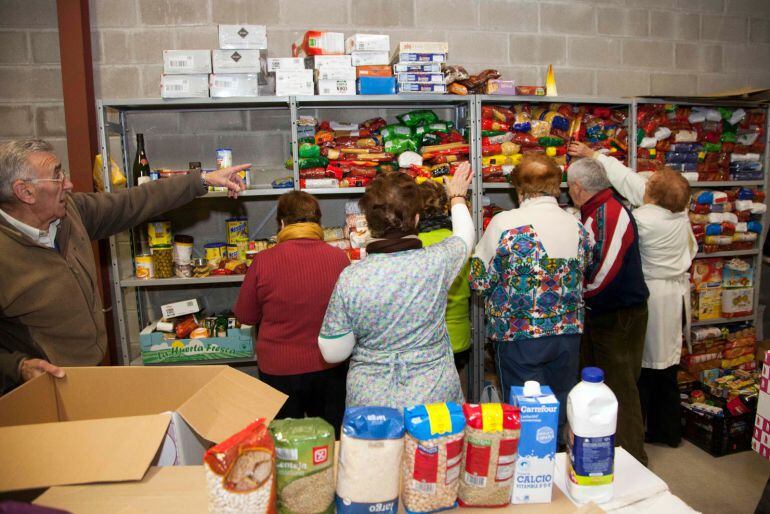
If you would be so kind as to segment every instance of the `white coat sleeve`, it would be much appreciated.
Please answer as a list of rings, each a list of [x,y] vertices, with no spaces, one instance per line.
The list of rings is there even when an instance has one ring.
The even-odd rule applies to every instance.
[[[475,241],[475,232],[472,219],[466,204],[464,203],[459,203],[451,207],[451,216],[453,231],[453,235],[461,238],[465,245],[466,249],[465,259],[468,258],[473,249]]]
[[[340,336],[332,338],[318,336],[318,342],[319,348],[325,361],[329,363],[337,363],[345,361],[352,353],[355,343],[355,337],[352,332],[348,332]]]
[[[610,182],[615,189],[635,207],[643,206],[647,180],[642,177],[613,157],[600,154],[596,158],[603,166]]]

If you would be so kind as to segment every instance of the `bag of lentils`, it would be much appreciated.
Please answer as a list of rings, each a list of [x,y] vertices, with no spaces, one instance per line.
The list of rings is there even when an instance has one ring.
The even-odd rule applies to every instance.
[[[502,507],[510,503],[521,426],[519,408],[507,404],[497,403],[486,403],[481,405],[463,404],[463,411],[467,422],[463,454],[463,462],[458,497],[459,504],[463,507]]]
[[[423,405],[405,409],[404,414],[406,429],[404,456],[402,463],[402,500],[408,514],[424,514],[456,507],[462,456],[462,447],[465,428],[465,419],[460,406],[452,402]]]
[[[270,423],[270,429],[275,443],[278,496],[278,513],[283,514],[332,514],[334,509],[334,449],[335,433],[333,427],[321,418],[306,418],[304,419],[287,419],[275,420]]]

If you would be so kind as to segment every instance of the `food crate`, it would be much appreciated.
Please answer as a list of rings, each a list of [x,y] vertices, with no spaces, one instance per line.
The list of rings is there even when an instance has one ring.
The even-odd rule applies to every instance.
[[[154,324],[145,328],[140,335],[140,346],[142,362],[146,365],[208,361],[215,362],[254,359],[254,347],[252,337],[252,327],[247,327],[228,329],[226,337],[217,337],[194,339],[166,339],[163,333],[154,331]]]
[[[682,423],[683,429],[682,433],[684,438],[714,456],[723,456],[751,449],[751,440],[753,431],[755,412],[732,416],[725,410],[725,416],[719,416],[708,413],[695,411],[682,407]]]

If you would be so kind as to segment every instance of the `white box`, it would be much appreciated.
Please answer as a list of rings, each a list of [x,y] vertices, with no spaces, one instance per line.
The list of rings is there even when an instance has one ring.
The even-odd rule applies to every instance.
[[[162,317],[167,319],[199,312],[200,307],[196,298],[167,304],[161,306]]]
[[[389,35],[377,34],[355,34],[348,38],[347,37],[345,48],[346,53],[351,53],[357,51],[375,51],[390,52],[390,40]]]
[[[307,58],[306,63],[308,68],[319,69],[326,67],[343,68],[352,66],[351,61],[351,55],[317,55]]]
[[[441,53],[448,54],[448,42],[405,42],[403,41],[399,43],[399,48],[398,53]]]
[[[266,25],[219,25],[219,45],[221,49],[267,49]]]
[[[164,74],[207,74],[212,72],[211,55],[209,50],[163,50]]]
[[[211,74],[209,82],[210,90],[210,96],[219,98],[226,97],[258,97],[258,74],[254,73],[244,73],[242,74]]]
[[[208,74],[196,74],[194,75],[162,75],[161,80],[161,98],[205,98],[209,96],[209,78]]]
[[[385,51],[357,51],[350,54],[351,58],[351,64],[354,66],[381,65],[390,65],[390,59],[389,52]]]
[[[313,70],[282,71],[280,70],[275,73],[276,81],[276,96],[305,95],[314,95],[314,91]]]
[[[300,57],[289,57],[287,58],[271,58],[267,59],[267,72],[286,71],[305,70],[305,59]]]
[[[356,95],[356,82],[354,78],[353,80],[318,80],[318,95]]]
[[[314,74],[316,81],[325,80],[356,80],[356,69],[352,67],[339,68],[325,67],[321,69],[314,70]]]
[[[213,74],[230,73],[261,73],[262,67],[260,60],[264,55],[265,51],[257,50],[242,49],[240,50],[212,50]]]

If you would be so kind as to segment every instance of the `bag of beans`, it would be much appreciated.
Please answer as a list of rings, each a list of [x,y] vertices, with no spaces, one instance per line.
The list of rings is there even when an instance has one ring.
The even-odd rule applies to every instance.
[[[403,452],[404,422],[401,412],[393,408],[379,407],[351,407],[346,409],[342,425],[336,494],[336,502],[337,514],[358,514],[363,513],[394,514],[398,513],[399,480],[400,464]]]
[[[276,492],[274,449],[273,439],[263,419],[259,419],[231,437],[209,449],[204,455],[204,464],[209,496],[209,514],[233,514],[247,512],[251,514],[275,514]]]
[[[332,426],[321,418],[273,420],[269,427],[275,442],[278,503],[278,514],[332,514],[334,510],[334,493],[335,489],[333,468],[335,432]]]
[[[501,507],[510,504],[521,424],[519,408],[507,404],[497,403],[485,403],[480,405],[470,404],[463,404],[463,412],[467,422],[463,452],[463,461],[458,496],[458,501],[461,507]]]
[[[405,409],[404,414],[406,429],[404,456],[402,462],[402,500],[408,514],[421,514],[435,512],[456,507],[462,456],[462,447],[465,428],[465,420],[460,405],[451,403],[428,404]]]

